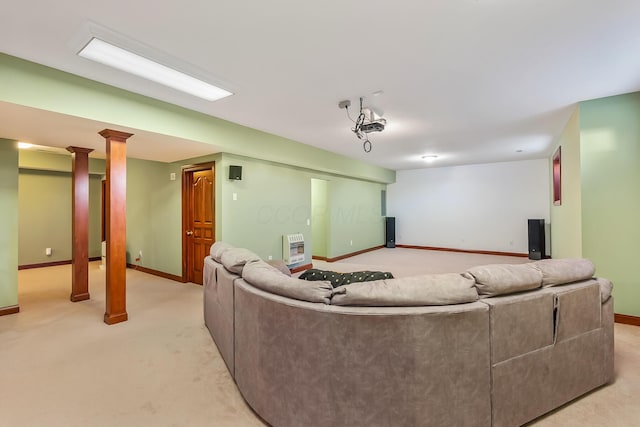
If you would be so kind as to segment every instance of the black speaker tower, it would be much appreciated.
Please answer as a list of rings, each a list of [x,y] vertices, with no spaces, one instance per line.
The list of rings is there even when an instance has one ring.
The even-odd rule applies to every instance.
[[[395,217],[385,217],[385,247],[390,248],[395,248]]]
[[[528,255],[530,260],[539,260],[545,258],[545,219],[528,219]]]

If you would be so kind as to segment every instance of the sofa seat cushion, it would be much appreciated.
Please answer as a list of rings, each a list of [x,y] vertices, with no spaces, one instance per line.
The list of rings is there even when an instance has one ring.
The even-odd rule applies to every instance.
[[[242,277],[248,284],[265,291],[278,295],[303,301],[329,304],[332,288],[331,283],[324,281],[307,281],[288,276],[272,266],[261,260],[247,262],[242,271]]]
[[[219,263],[221,263],[221,257],[223,253],[224,252],[229,249],[234,247],[226,243],[221,241],[218,241],[214,242],[210,249],[210,254],[212,259]]]
[[[448,273],[444,274],[434,274],[393,279],[354,283],[335,288],[332,294],[331,305],[354,306],[421,306],[459,304],[477,301],[478,295],[474,285],[474,279],[470,275],[455,273]]]
[[[298,277],[301,279],[311,281],[320,280],[329,281],[334,288],[352,283],[388,279],[392,279],[393,277],[392,273],[388,272],[372,271],[362,271],[345,273],[341,273],[316,269],[308,269]]]
[[[225,268],[229,271],[240,275],[246,263],[254,261],[260,260],[260,257],[247,249],[241,248],[229,248],[221,253],[221,262]]]
[[[587,259],[565,259],[547,259],[538,261],[531,264],[542,273],[542,283],[543,287],[552,286],[575,282],[592,278],[595,272],[595,268],[592,262]]]
[[[528,264],[494,264],[490,265],[479,266],[470,268],[467,272],[475,278],[477,290],[480,295],[488,297],[525,291],[541,287],[542,281],[542,273]]]

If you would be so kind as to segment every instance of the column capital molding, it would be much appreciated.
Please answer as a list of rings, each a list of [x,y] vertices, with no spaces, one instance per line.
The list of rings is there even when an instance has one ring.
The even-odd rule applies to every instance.
[[[87,154],[95,150],[93,149],[86,148],[73,146],[69,146],[65,149],[71,153],[85,153]]]
[[[125,132],[109,129],[105,129],[97,133],[101,134],[100,135],[106,139],[110,139],[127,142],[126,141],[129,137],[133,136],[133,134]]]

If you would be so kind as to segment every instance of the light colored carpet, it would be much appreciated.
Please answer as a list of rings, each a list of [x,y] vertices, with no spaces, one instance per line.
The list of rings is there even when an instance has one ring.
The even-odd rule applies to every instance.
[[[0,426],[264,426],[241,397],[203,323],[201,286],[191,284],[183,284],[127,269],[127,310],[130,320],[110,327],[102,322],[105,309],[105,272],[92,262],[90,269],[90,288],[91,300],[77,303],[69,302],[71,266],[61,266],[19,271],[19,314],[0,317]]]
[[[202,308],[202,287],[191,284],[182,284],[148,275],[134,270],[127,270],[127,309],[130,321],[111,326],[104,325],[104,272],[93,262],[90,268],[90,286],[91,300],[78,303],[69,302],[71,266],[62,266],[19,271],[19,314],[0,317],[0,426],[264,426],[263,422],[255,415],[241,397],[203,323]],[[637,426],[640,412],[636,397],[640,394],[640,328],[616,324],[616,382],[601,388],[534,423],[541,426]],[[528,262],[523,258],[499,257],[396,248],[379,250],[331,264],[314,261],[314,266],[338,271],[375,270],[391,271],[398,277],[419,273],[461,271],[470,266],[489,263]]]
[[[383,270],[392,272],[395,277],[405,277],[419,274],[436,273],[462,272],[473,266],[489,264],[516,264],[530,262],[527,258],[441,251],[422,250],[405,248],[383,248],[331,263],[318,260],[312,261],[315,268],[344,272],[349,272],[363,270]]]

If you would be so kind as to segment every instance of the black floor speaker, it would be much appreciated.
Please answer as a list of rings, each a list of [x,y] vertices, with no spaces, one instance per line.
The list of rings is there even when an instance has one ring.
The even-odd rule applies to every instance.
[[[395,217],[385,217],[385,247],[390,248],[395,248]]]
[[[539,260],[545,258],[545,219],[528,219],[528,255],[530,260]]]

